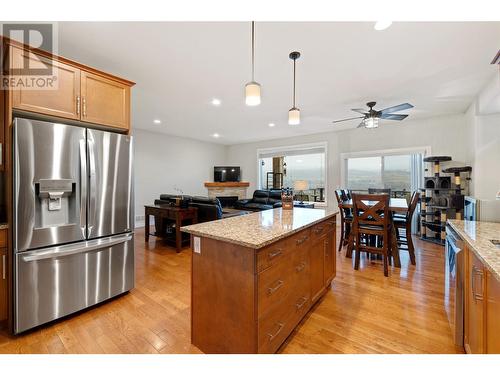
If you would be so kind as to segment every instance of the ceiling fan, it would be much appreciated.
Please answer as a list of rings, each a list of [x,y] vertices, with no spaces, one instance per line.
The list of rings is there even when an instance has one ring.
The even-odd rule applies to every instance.
[[[376,102],[369,102],[365,105],[367,105],[369,109],[368,110],[362,109],[353,109],[351,110],[359,113],[363,115],[363,116],[348,118],[340,120],[333,121],[332,123],[337,123],[350,120],[357,119],[362,119],[361,123],[358,126],[358,128],[364,127],[367,128],[377,128],[379,119],[392,120],[400,121],[405,119],[409,115],[405,114],[394,114],[397,112],[415,107],[409,103],[405,103],[394,106],[378,111],[373,108],[376,104]]]

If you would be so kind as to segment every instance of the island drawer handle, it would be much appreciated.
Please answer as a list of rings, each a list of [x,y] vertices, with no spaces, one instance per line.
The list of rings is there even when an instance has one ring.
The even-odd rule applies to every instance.
[[[296,271],[297,273],[303,271],[305,269],[306,265],[306,263],[305,262],[302,262],[296,267]]]
[[[314,231],[316,234],[321,233],[323,231],[324,227],[317,227],[319,228],[315,228]]]
[[[273,252],[269,252],[268,254],[268,258],[271,259],[272,259],[282,254],[282,249],[281,248],[277,249],[277,250]]]
[[[282,287],[284,283],[282,280],[278,280],[277,285],[274,287],[272,287],[268,288],[268,295],[272,295],[274,293]]]
[[[304,306],[308,299],[305,296],[301,298],[302,302],[296,304],[297,311],[298,310],[299,310]]]
[[[308,238],[308,236],[304,236],[302,239],[296,240],[296,245],[300,245],[304,243]]]
[[[278,327],[277,331],[274,334],[268,333],[269,339],[269,341],[271,341],[280,333],[284,326],[284,323],[279,322],[277,325]]]

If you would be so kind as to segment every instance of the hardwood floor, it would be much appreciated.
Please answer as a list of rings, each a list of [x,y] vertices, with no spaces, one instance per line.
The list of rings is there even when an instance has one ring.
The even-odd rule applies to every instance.
[[[369,262],[363,255],[359,271],[354,271],[350,259],[346,259],[343,252],[337,254],[337,274],[332,287],[280,349],[280,353],[456,353],[444,308],[444,252],[442,247],[417,240],[416,245],[417,267],[409,265],[409,256],[403,252],[401,269],[391,268],[389,278],[383,277],[381,261]],[[198,349],[190,344],[190,270],[191,252],[188,248],[177,254],[174,249],[153,238],[146,245],[144,241],[144,230],[136,230],[136,286],[131,292],[95,307],[17,337],[11,336],[4,332],[0,332],[0,353],[201,353]]]

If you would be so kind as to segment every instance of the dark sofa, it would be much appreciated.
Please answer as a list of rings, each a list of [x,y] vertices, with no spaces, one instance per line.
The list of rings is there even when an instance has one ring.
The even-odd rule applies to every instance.
[[[183,195],[182,198],[187,201],[189,207],[196,207],[198,210],[198,223],[201,223],[241,215],[248,214],[249,212],[245,210],[223,209],[219,200],[206,197],[196,196],[191,196]],[[176,199],[180,197],[179,195],[167,194],[161,194],[159,199],[154,200],[155,205],[170,204],[174,203]],[[168,224],[167,219],[161,220],[155,217],[155,221],[156,233],[165,233]]]
[[[247,199],[239,200],[234,204],[236,209],[252,211],[259,211],[271,209],[281,207],[282,204],[281,199],[281,190],[255,190],[252,199]]]

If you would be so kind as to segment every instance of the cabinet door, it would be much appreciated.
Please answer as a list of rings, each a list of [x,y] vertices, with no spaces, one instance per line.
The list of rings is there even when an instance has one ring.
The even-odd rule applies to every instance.
[[[486,312],[486,353],[500,354],[500,283],[490,272],[486,272],[486,289],[487,293]]]
[[[7,248],[1,248],[0,251],[0,323],[8,318],[8,310],[7,306],[8,302],[8,288],[7,269],[8,271],[7,262]]]
[[[325,240],[324,238],[314,242],[310,249],[310,259],[311,295],[311,299],[313,303],[318,300],[322,293],[324,289],[324,246]]]
[[[464,337],[466,352],[473,354],[479,354],[484,353],[484,297],[485,285],[484,268],[482,262],[475,256],[473,252],[468,249],[467,262],[466,310],[465,327],[465,337]]]
[[[129,130],[130,102],[130,87],[119,82],[91,73],[82,71],[81,91],[82,95],[82,121],[114,127],[126,130]]]
[[[335,238],[334,231],[329,232],[325,241],[324,242],[324,283],[327,288],[335,276],[336,260],[335,257],[336,253],[335,252]]]
[[[13,46],[11,48],[11,67],[19,69],[28,66],[33,69],[44,68],[52,65],[53,73],[56,78],[54,89],[43,90],[24,88],[20,86],[12,90],[13,107],[17,109],[76,120],[80,119],[79,107],[80,93],[80,70],[74,67]]]

